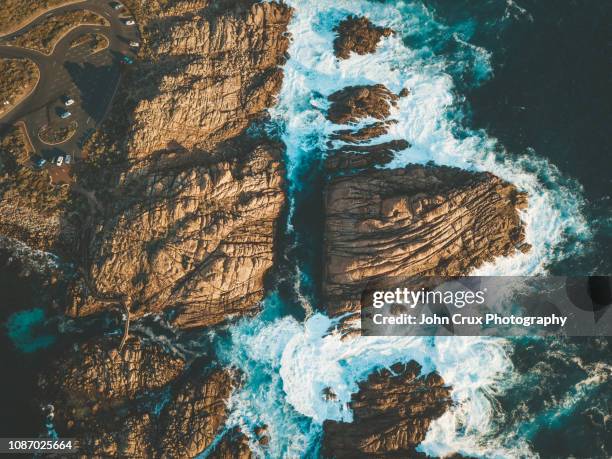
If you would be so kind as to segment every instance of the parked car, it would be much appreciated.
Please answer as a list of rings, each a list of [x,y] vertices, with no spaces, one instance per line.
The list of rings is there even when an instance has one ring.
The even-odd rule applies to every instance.
[[[71,163],[72,158],[70,154],[66,155],[65,159],[64,161],[66,165],[72,164]]]
[[[62,165],[64,161],[64,157],[62,156],[60,156],[58,157],[56,162],[57,166],[61,166]]]
[[[72,113],[66,110],[63,110],[60,115],[59,114],[60,118],[65,119],[69,118],[72,114]]]
[[[109,5],[115,10],[119,10],[123,8],[123,5],[121,3],[117,2],[110,2]]]
[[[75,102],[75,100],[68,96],[64,96],[66,97],[63,97],[63,102],[65,106],[70,106],[74,104]]]
[[[135,25],[135,21],[131,18],[123,18],[122,21],[124,24],[125,25],[130,26],[134,26]]]
[[[128,56],[123,56],[121,60],[122,63],[129,65],[133,64],[134,61]]]
[[[140,47],[140,43],[136,41],[130,41],[129,46],[132,48],[138,48]]]
[[[35,164],[36,167],[41,168],[48,162],[43,158],[40,158],[36,160],[34,164]]]

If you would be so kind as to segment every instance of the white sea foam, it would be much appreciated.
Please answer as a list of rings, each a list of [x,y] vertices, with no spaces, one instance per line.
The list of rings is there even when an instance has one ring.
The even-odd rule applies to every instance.
[[[588,228],[580,213],[580,191],[575,184],[564,180],[549,163],[528,152],[521,156],[504,153],[496,142],[483,132],[468,132],[457,122],[463,117],[454,90],[453,75],[446,72],[453,66],[426,47],[411,50],[401,39],[406,36],[454,32],[437,23],[429,12],[420,4],[397,2],[393,5],[354,0],[289,0],[295,11],[290,30],[293,37],[278,106],[270,112],[282,126],[283,139],[287,147],[287,164],[291,205],[290,224],[295,208],[295,197],[303,185],[299,181],[300,167],[322,154],[328,134],[335,128],[324,116],[327,95],[349,85],[382,83],[395,92],[408,87],[410,95],[400,100],[392,115],[398,122],[381,141],[402,138],[410,141],[411,148],[399,153],[389,167],[400,167],[410,163],[434,162],[479,171],[490,171],[529,193],[529,208],[521,215],[527,226],[527,241],[533,245],[531,252],[499,260],[478,269],[478,275],[526,275],[544,271],[549,262],[559,255],[558,248],[568,234],[588,236]],[[263,422],[269,426],[271,440],[269,452],[273,456],[295,457],[316,449],[322,422],[327,419],[351,421],[352,414],[346,405],[360,380],[377,367],[415,359],[428,371],[437,370],[452,388],[456,406],[434,423],[421,447],[426,453],[437,455],[458,452],[470,455],[492,457],[526,457],[531,454],[526,444],[490,438],[495,420],[501,416],[490,396],[512,381],[513,375],[504,340],[466,337],[443,338],[389,337],[342,340],[337,335],[326,333],[332,322],[325,315],[315,314],[302,324],[288,317],[271,322],[249,319],[231,328],[231,340],[220,346],[219,356],[242,369],[246,376],[245,386],[232,397],[232,415],[228,423],[252,427]],[[333,27],[348,14],[366,15],[375,23],[394,28],[399,34],[383,39],[376,53],[340,61],[333,56]],[[473,57],[474,80],[482,80],[490,75],[490,55],[458,35],[454,37]],[[325,400],[321,391],[329,386],[338,397],[333,401]],[[265,308],[273,307],[279,298],[271,296]]]

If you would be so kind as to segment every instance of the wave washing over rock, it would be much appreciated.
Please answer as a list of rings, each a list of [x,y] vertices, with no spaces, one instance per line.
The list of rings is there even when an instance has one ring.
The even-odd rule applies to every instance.
[[[556,252],[558,246],[569,234],[589,238],[588,228],[580,212],[580,188],[565,179],[546,160],[500,153],[500,146],[483,132],[470,131],[461,125],[462,113],[454,92],[455,64],[435,56],[428,47],[410,48],[403,43],[403,37],[430,34],[454,37],[454,31],[436,23],[423,7],[401,2],[396,6],[360,1],[288,2],[295,10],[289,29],[293,37],[278,106],[271,110],[287,147],[286,159],[290,207],[288,231],[294,231],[293,222],[305,184],[301,183],[306,164],[317,162],[330,145],[337,150],[356,138],[338,133],[338,126],[325,116],[330,106],[329,96],[350,86],[382,85],[396,95],[408,91],[410,95],[394,100],[385,126],[381,128],[380,117],[366,117],[348,128],[359,129],[357,139],[365,145],[403,140],[407,142],[390,162],[385,152],[385,167],[394,169],[411,163],[453,166],[476,172],[491,172],[529,195],[528,205],[520,214],[525,228],[524,240],[532,247],[484,264],[477,269],[478,274],[532,274],[544,272],[547,264],[556,258],[570,255]],[[436,456],[458,453],[478,457],[525,457],[533,455],[525,441],[495,436],[495,420],[503,415],[490,396],[502,394],[516,378],[509,355],[510,345],[506,340],[479,338],[342,338],[339,333],[329,333],[338,322],[318,313],[301,323],[293,318],[271,319],[282,306],[274,293],[264,303],[265,316],[230,327],[230,338],[218,344],[221,358],[244,371],[246,384],[231,398],[229,425],[252,426],[265,422],[271,435],[268,453],[272,456],[291,456],[318,452],[325,420],[351,421],[354,413],[348,408],[352,395],[358,391],[358,382],[366,379],[375,369],[413,360],[423,365],[423,374],[436,370],[452,390],[453,407],[433,423],[418,450]],[[375,53],[351,54],[348,59],[336,59],[333,46],[337,25],[349,16],[368,17],[373,24],[396,31],[381,38]],[[470,59],[476,82],[490,75],[487,52],[455,37],[462,47],[461,57]],[[376,131],[375,142],[366,133]]]

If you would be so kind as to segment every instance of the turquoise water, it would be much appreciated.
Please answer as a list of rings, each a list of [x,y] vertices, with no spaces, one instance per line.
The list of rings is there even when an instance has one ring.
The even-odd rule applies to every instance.
[[[45,326],[45,311],[41,308],[35,308],[33,309],[17,312],[10,316],[6,324],[7,333],[17,349],[25,353],[32,353],[51,346],[56,340],[55,336],[47,334],[42,330]]]
[[[270,450],[258,452],[273,457],[316,457],[324,419],[351,421],[352,414],[346,406],[359,381],[376,368],[416,358],[426,371],[437,370],[453,388],[454,408],[433,424],[420,450],[432,455],[459,453],[479,457],[526,457],[560,453],[548,438],[569,427],[586,444],[593,441],[593,455],[606,451],[605,429],[593,434],[588,420],[578,415],[584,407],[600,408],[594,396],[610,383],[609,351],[602,350],[597,361],[586,364],[581,358],[593,343],[556,344],[554,357],[543,347],[540,357],[552,362],[547,371],[541,371],[539,359],[526,366],[524,352],[535,344],[494,338],[361,338],[345,341],[329,331],[334,324],[320,311],[324,309],[312,284],[319,274],[319,190],[320,163],[326,149],[327,136],[335,127],[325,119],[327,95],[348,85],[382,83],[397,93],[406,86],[411,92],[391,115],[398,122],[381,141],[404,137],[413,146],[397,155],[390,167],[432,161],[478,171],[490,171],[530,193],[530,205],[521,217],[527,224],[527,238],[534,248],[530,253],[497,260],[476,270],[481,275],[528,275],[561,270],[568,259],[579,259],[591,251],[600,230],[592,216],[582,183],[555,163],[554,152],[523,147],[512,150],[475,123],[478,91],[496,78],[496,58],[501,30],[535,20],[528,10],[513,2],[484,2],[479,15],[470,16],[442,2],[288,1],[296,11],[290,30],[293,38],[278,106],[271,111],[274,127],[287,146],[286,158],[290,206],[284,262],[288,275],[279,281],[280,287],[265,300],[263,317],[245,320],[229,328],[229,337],[216,343],[222,362],[239,367],[246,376],[245,385],[231,399],[232,416],[227,425],[242,425],[246,431],[265,422],[270,428]],[[333,27],[348,14],[365,15],[378,24],[394,28],[399,34],[384,40],[376,53],[339,62],[332,54]],[[567,443],[561,454],[584,453],[585,447]],[[336,401],[324,400],[320,391],[329,386],[338,396]],[[532,388],[542,386],[540,406]],[[498,34],[494,40],[490,31],[497,28]]]

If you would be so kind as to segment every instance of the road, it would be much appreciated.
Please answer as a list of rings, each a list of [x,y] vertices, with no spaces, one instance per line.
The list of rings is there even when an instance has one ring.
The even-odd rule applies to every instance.
[[[105,0],[87,0],[80,3],[59,6],[37,17],[19,30],[3,36],[3,40],[25,32],[37,26],[50,16],[72,11],[86,9],[98,14],[109,21],[109,26],[80,25],[68,32],[57,44],[52,54],[48,55],[32,50],[10,46],[0,46],[0,58],[27,58],[34,62],[40,69],[40,78],[35,90],[0,119],[0,135],[20,120],[25,124],[30,143],[36,154],[48,159],[61,155],[70,154],[75,158],[80,158],[83,143],[101,122],[108,111],[121,79],[121,60],[123,56],[135,57],[135,50],[129,47],[130,40],[141,42],[137,26],[125,26],[121,20],[121,16],[132,16],[125,10],[115,12]],[[78,123],[77,133],[65,142],[54,146],[43,143],[38,136],[39,129],[46,125],[57,127],[68,125],[72,120]],[[77,38],[88,33],[95,33],[105,36],[110,44],[107,49],[91,54],[86,46],[70,48],[71,43]],[[60,99],[65,96],[75,99],[75,105],[64,107]],[[58,115],[63,107],[73,114],[69,119],[61,120]]]

